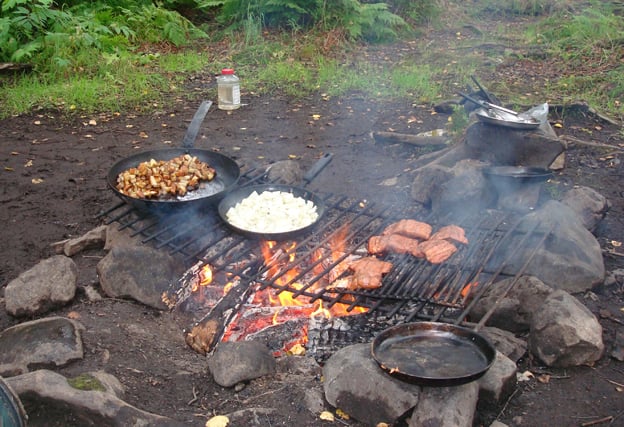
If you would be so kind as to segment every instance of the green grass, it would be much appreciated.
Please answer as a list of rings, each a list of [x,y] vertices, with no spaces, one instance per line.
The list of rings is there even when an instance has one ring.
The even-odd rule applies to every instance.
[[[418,39],[411,40],[421,46],[397,61],[362,55],[358,45],[341,37],[339,32],[308,31],[262,32],[258,22],[252,21],[237,34],[227,31],[212,34],[210,39],[182,49],[159,49],[158,45],[148,45],[105,53],[89,50],[68,53],[60,46],[50,46],[55,50],[50,55],[56,62],[37,65],[34,72],[23,77],[6,78],[0,86],[0,118],[23,113],[39,108],[57,108],[67,112],[121,111],[146,108],[172,94],[179,98],[197,96],[197,92],[184,91],[185,81],[193,74],[217,74],[223,67],[234,67],[245,91],[259,95],[277,93],[298,98],[317,92],[335,96],[358,92],[379,100],[404,98],[407,102],[433,103],[443,97],[451,97],[471,83],[470,75],[490,73],[507,54],[501,49],[479,49],[479,45],[489,43],[502,45],[516,43],[540,46],[565,72],[536,90],[537,101],[543,102],[543,98],[566,101],[586,100],[601,111],[618,116],[624,115],[624,35],[624,19],[611,13],[606,2],[593,3],[587,10],[577,8],[573,15],[566,6],[571,1],[563,1],[556,8],[550,3],[541,3],[554,12],[540,11],[537,24],[526,28],[518,27],[518,33],[508,34],[505,25],[481,34],[474,32],[468,37],[459,38],[454,49],[440,49],[437,44]],[[469,9],[461,2],[453,3],[453,18],[445,23],[447,31],[467,32],[460,24],[474,22],[478,26],[480,17],[501,5],[505,13],[535,15],[537,3],[531,1],[487,0]],[[523,98],[526,92],[503,80],[488,83],[489,88],[510,103],[537,102]]]

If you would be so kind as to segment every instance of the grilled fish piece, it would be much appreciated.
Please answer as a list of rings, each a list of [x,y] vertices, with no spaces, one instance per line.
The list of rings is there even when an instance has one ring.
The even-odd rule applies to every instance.
[[[372,254],[381,254],[394,253],[398,254],[407,253],[419,258],[423,258],[424,254],[419,247],[419,241],[399,234],[389,234],[391,235],[371,236],[368,242],[368,251]]]
[[[464,229],[456,225],[448,225],[442,227],[430,236],[430,240],[450,240],[459,243],[467,245],[468,241],[465,235]]]
[[[445,261],[453,255],[458,250],[456,246],[452,243],[446,240],[439,239],[435,239],[420,243],[419,246],[424,254],[426,259],[433,264],[439,264]]]
[[[382,235],[388,235],[397,234],[408,237],[423,240],[429,239],[432,231],[431,225],[423,222],[412,219],[403,219],[387,226],[382,233]]]

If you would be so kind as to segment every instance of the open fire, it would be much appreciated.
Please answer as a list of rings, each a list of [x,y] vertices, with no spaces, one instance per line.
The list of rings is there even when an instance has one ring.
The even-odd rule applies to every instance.
[[[369,310],[364,307],[352,307],[343,303],[337,303],[325,308],[323,300],[302,296],[296,297],[294,293],[285,289],[301,290],[305,285],[306,276],[310,277],[319,276],[308,291],[322,290],[347,271],[349,264],[349,258],[344,258],[348,227],[344,227],[328,242],[328,255],[320,248],[310,253],[310,259],[303,264],[315,266],[306,274],[302,276],[299,264],[295,262],[297,255],[297,242],[293,241],[280,244],[274,241],[261,241],[259,244],[265,270],[263,279],[273,281],[275,287],[266,287],[258,286],[225,328],[221,341],[237,341],[256,336],[269,328],[279,328],[280,325],[289,324],[289,333],[284,334],[283,346],[275,351],[276,357],[282,353],[303,354],[308,340],[308,319],[327,319],[363,313]],[[219,288],[225,296],[240,281],[240,277],[222,277],[228,282],[221,284],[215,277],[212,266],[206,264],[198,273],[197,280],[193,287],[193,297],[200,303],[215,306]],[[331,262],[332,268],[326,269],[323,262]]]

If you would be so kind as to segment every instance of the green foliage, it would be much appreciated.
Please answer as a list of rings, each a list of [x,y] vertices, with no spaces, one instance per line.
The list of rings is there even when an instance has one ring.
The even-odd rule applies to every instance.
[[[262,27],[285,28],[297,29],[318,26],[326,31],[339,28],[344,31],[352,40],[361,39],[375,41],[397,38],[398,32],[407,28],[407,24],[401,17],[390,12],[386,3],[362,3],[356,0],[224,0],[203,3],[221,8],[218,17],[219,22],[237,29],[244,28],[247,22],[261,23]]]

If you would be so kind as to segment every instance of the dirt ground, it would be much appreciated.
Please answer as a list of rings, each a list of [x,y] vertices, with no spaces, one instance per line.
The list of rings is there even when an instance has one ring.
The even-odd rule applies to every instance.
[[[152,115],[105,113],[70,120],[48,110],[0,121],[0,218],[3,240],[0,252],[0,297],[7,282],[52,254],[51,243],[81,235],[100,224],[97,214],[118,201],[106,185],[105,177],[113,162],[138,151],[179,145],[199,101],[172,100]],[[409,100],[383,104],[356,94],[340,98],[328,98],[321,94],[299,101],[277,96],[257,97],[243,91],[244,106],[231,114],[212,108],[203,124],[196,146],[218,151],[235,159],[244,169],[292,157],[298,159],[305,168],[324,153],[334,153],[332,164],[311,184],[310,188],[359,195],[365,198],[383,198],[389,202],[405,201],[413,166],[421,153],[407,146],[374,144],[370,131],[392,131],[412,134],[446,126],[448,116],[434,113],[430,105],[413,105]],[[225,389],[212,382],[204,359],[185,345],[182,332],[189,319],[183,313],[163,313],[130,301],[107,298],[91,303],[82,290],[71,304],[49,315],[73,316],[84,324],[85,359],[57,371],[67,376],[100,369],[115,375],[126,388],[126,401],[142,409],[200,427],[210,416],[247,410],[245,425],[284,426],[311,426],[330,425],[305,408],[301,375],[284,375],[252,381],[242,390]],[[595,425],[624,425],[624,363],[610,356],[624,334],[624,285],[620,281],[595,289],[592,295],[577,295],[602,321],[606,346],[605,357],[594,366],[561,370],[544,367],[534,360],[523,360],[520,369],[549,375],[519,385],[509,401],[500,407],[480,409],[475,426],[488,426],[495,418],[511,426],[579,426],[604,419]],[[581,109],[551,109],[550,120],[558,134],[569,142],[565,168],[553,178],[561,188],[586,184],[608,197],[612,207],[596,235],[603,246],[607,271],[624,268],[624,250],[618,244],[624,241],[622,186],[624,135],[622,128]],[[31,426],[88,425],[61,411],[27,405]],[[95,266],[105,253],[101,250],[90,250],[73,257],[79,268],[79,287],[99,286]],[[534,76],[535,64],[518,61],[501,66],[495,75],[481,76],[482,82],[512,74]],[[201,98],[215,99],[214,80],[189,80]],[[0,330],[27,319],[12,319],[0,307]],[[391,178],[398,178],[392,193],[379,183]],[[359,426],[350,419],[333,422],[337,425]],[[311,376],[305,380],[316,386],[320,380]]]

